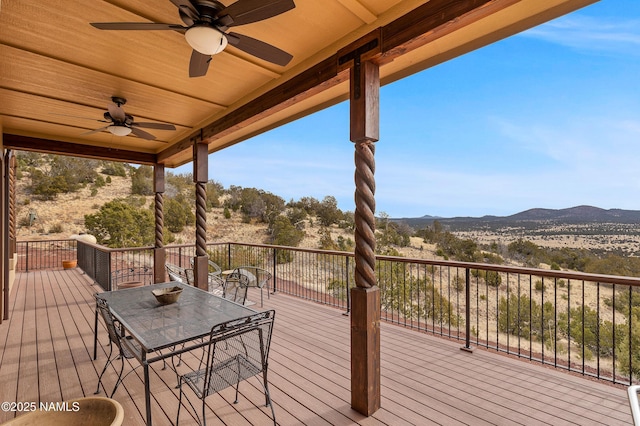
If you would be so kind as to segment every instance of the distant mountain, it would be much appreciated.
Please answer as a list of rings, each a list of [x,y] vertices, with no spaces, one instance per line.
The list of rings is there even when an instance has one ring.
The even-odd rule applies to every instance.
[[[390,220],[398,222],[403,222],[415,228],[429,226],[435,220],[447,225],[478,225],[506,225],[527,222],[542,222],[558,224],[595,223],[640,223],[640,210],[604,209],[591,206],[577,206],[564,209],[554,209],[534,208],[508,216],[459,217],[447,218],[436,217],[427,215],[417,218],[395,218]]]
[[[640,211],[634,210],[611,209],[607,210],[601,208],[590,206],[579,206],[575,207],[557,210],[551,209],[540,209],[542,208],[531,209],[514,215],[508,216],[509,219],[518,220],[545,220],[574,222],[600,222],[623,223],[636,222],[640,221]]]

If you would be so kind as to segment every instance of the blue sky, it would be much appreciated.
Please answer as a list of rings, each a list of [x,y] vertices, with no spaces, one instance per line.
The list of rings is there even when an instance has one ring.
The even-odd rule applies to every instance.
[[[579,205],[640,210],[640,0],[604,0],[551,22],[381,88],[380,141],[376,143],[376,214],[385,213],[392,217],[509,215],[534,207],[560,209]],[[234,185],[264,189],[288,200],[310,195],[320,200],[329,194],[337,198],[340,209],[354,211],[353,145],[349,140],[349,112],[345,102],[209,156],[209,176],[225,186]],[[177,172],[191,171],[183,166]]]

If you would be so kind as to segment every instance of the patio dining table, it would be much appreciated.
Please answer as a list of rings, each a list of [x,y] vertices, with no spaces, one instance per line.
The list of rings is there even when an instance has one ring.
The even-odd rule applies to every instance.
[[[125,331],[139,343],[142,349],[138,359],[144,370],[146,421],[148,426],[152,425],[149,377],[149,364],[201,347],[207,343],[204,337],[208,336],[213,326],[223,322],[251,315],[257,311],[194,287],[177,282],[169,282],[134,288],[100,293],[96,296],[105,299],[108,303],[113,315],[121,324]],[[183,288],[183,292],[177,302],[166,305],[159,304],[151,290],[175,286]]]

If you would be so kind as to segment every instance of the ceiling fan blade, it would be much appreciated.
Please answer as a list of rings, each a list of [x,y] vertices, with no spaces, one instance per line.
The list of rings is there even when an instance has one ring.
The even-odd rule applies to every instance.
[[[209,66],[209,62],[212,60],[211,56],[202,54],[193,49],[192,53],[189,66],[189,77],[200,77],[206,75]]]
[[[187,29],[181,25],[175,24],[158,23],[144,22],[111,22],[109,23],[91,23],[92,26],[98,29],[103,30],[182,30]]]
[[[109,129],[107,128],[111,126],[107,126],[87,132],[80,134],[83,135],[88,135],[100,132]]]
[[[259,21],[273,17],[295,8],[295,4],[293,0],[239,0],[220,11],[216,16],[221,18],[228,15],[232,18],[233,22],[228,24],[229,27],[243,25]]]
[[[176,130],[175,126],[171,124],[162,123],[146,122],[135,122],[130,125],[134,127],[163,130]]]
[[[199,18],[199,13],[192,3],[188,0],[170,0],[178,9],[186,15],[190,17],[191,19],[196,20]]]
[[[181,19],[185,25],[190,26],[194,25],[199,19],[200,14],[189,0],[170,0],[178,9]]]
[[[228,34],[228,43],[241,50],[254,56],[277,65],[286,66],[294,56],[278,48],[267,43],[245,35],[232,32]]]
[[[117,122],[121,122],[125,121],[126,117],[126,115],[123,109],[115,103],[111,102],[108,106],[109,115]]]
[[[149,133],[135,127],[131,127],[131,129],[132,133],[140,138],[147,140],[155,140],[156,138],[155,136]]]
[[[184,13],[182,9],[180,9],[179,12],[181,19],[185,25],[189,26],[189,27],[194,25],[196,21],[186,14]]]
[[[54,113],[50,112],[49,114],[60,116],[62,116],[79,119],[83,119],[101,122],[108,123],[108,121],[87,117],[78,116],[67,114]]]

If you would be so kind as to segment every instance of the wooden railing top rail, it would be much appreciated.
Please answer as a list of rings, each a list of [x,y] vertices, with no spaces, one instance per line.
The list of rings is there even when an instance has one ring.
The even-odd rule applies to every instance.
[[[599,283],[627,285],[640,287],[640,278],[623,276],[587,273],[574,271],[566,271],[514,266],[493,264],[431,259],[422,259],[393,256],[385,256],[379,255],[375,258],[380,261],[386,261],[463,268],[493,271],[514,274],[530,275],[540,277],[544,277],[586,281]],[[355,253],[342,251],[326,250],[251,243],[217,242],[208,245],[239,245],[253,247],[273,249],[292,250],[299,252],[353,257]],[[96,244],[81,242],[106,252],[138,251],[153,250],[151,246],[131,248],[110,248]],[[192,247],[194,244],[167,245],[165,249]]]
[[[555,278],[561,278],[611,284],[619,284],[635,286],[640,286],[640,278],[636,277],[619,276],[611,275],[587,273],[575,271],[566,271],[514,266],[493,264],[443,260],[437,259],[423,259],[394,256],[376,255],[377,260],[407,263],[454,267],[494,271],[515,274],[531,275],[535,276]],[[284,249],[310,253],[334,255],[339,255],[349,257],[354,257],[354,252],[337,251],[272,245],[249,243],[226,242],[218,244],[233,244],[254,247]]]
[[[78,241],[79,243],[84,244],[97,250],[105,252],[114,252],[135,251],[139,251],[152,250],[155,248],[152,246],[135,247],[127,248],[112,248],[98,244],[99,243],[92,243],[84,241]]]

